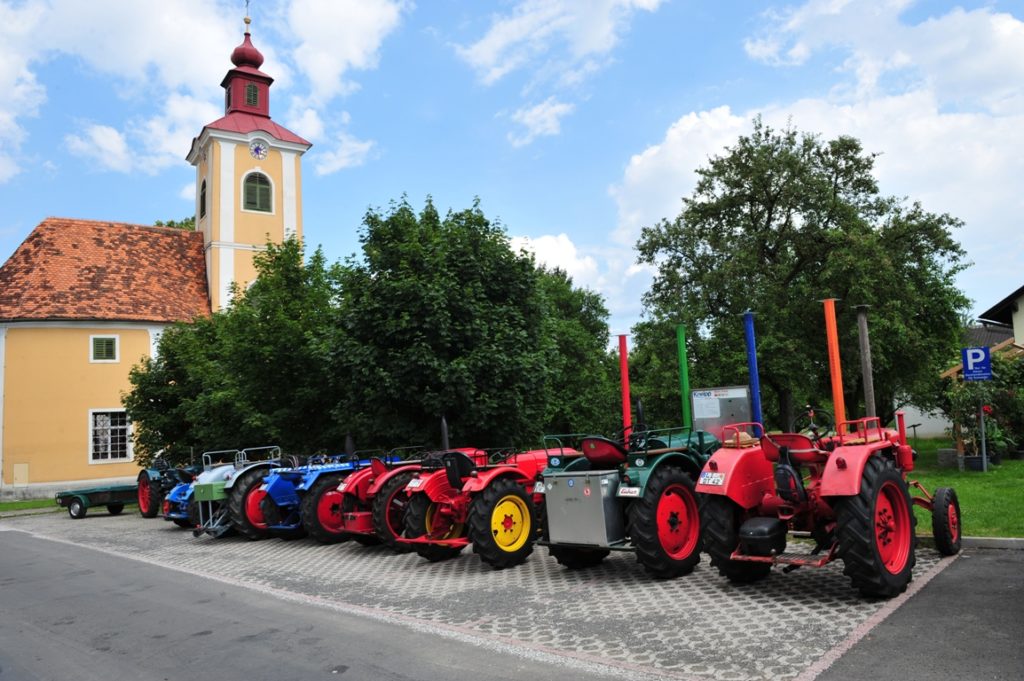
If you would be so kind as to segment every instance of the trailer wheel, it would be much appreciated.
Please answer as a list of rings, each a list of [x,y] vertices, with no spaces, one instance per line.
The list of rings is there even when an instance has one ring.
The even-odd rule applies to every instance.
[[[933,498],[932,525],[936,548],[942,555],[951,556],[959,552],[961,547],[961,537],[960,508],[956,493],[952,488],[938,488]]]
[[[409,496],[404,492],[405,488],[414,475],[414,471],[397,473],[384,484],[373,498],[372,507],[372,515],[374,531],[383,544],[400,553],[406,553],[411,550],[409,546],[398,542],[397,537],[401,536],[405,526],[405,517],[409,502]]]
[[[411,496],[406,514],[405,537],[410,538],[418,538],[428,534],[428,528],[432,527],[433,516],[437,509],[437,504],[431,500],[425,493],[419,492]],[[416,553],[431,562],[437,562],[453,558],[461,552],[463,547],[452,547],[436,544],[419,543],[411,545]],[[436,539],[446,539],[460,537],[464,530],[464,525],[452,523],[444,532],[437,533]]]
[[[479,554],[482,561],[497,569],[503,569],[524,563],[532,552],[536,525],[536,512],[531,499],[521,484],[507,476],[495,480],[472,499],[469,511],[468,534],[473,546],[473,552]]]
[[[721,574],[733,582],[742,583],[753,582],[767,577],[771,571],[771,564],[730,560],[730,557],[739,545],[738,530],[742,522],[744,513],[742,508],[727,497],[716,495],[702,495],[700,510],[703,546],[705,551],[709,554],[711,563]]]
[[[570,570],[584,569],[598,565],[610,554],[610,550],[595,548],[581,548],[552,545],[548,547],[550,556],[554,557],[559,564]]]
[[[343,494],[336,490],[344,475],[321,475],[301,500],[300,507],[301,522],[307,533],[317,541],[324,544],[337,543],[349,538],[348,534],[342,531],[343,524],[342,511]]]
[[[78,497],[73,497],[68,505],[68,511],[71,518],[76,519],[81,519],[87,516],[87,508],[84,502]]]
[[[700,560],[700,521],[693,481],[681,467],[670,465],[664,465],[657,468],[648,481],[644,495],[631,506],[628,513],[629,533],[637,552],[637,558],[648,573],[657,578],[667,579],[689,574]]]
[[[838,556],[844,560],[844,572],[863,595],[890,598],[903,592],[911,580],[916,557],[915,519],[906,483],[897,471],[878,456],[873,456],[866,462],[859,495],[837,499],[836,508],[838,539]]]
[[[268,527],[259,502],[267,496],[265,491],[260,490],[260,486],[269,472],[268,468],[263,467],[248,470],[236,479],[231,489],[227,495],[227,508],[230,525],[240,534],[250,540],[256,540],[263,539],[269,536]]]
[[[105,505],[109,514],[113,516],[119,515],[123,511],[125,504],[123,503],[113,503]]]
[[[157,516],[160,510],[162,498],[158,484],[151,479],[147,471],[143,470],[138,477],[137,499],[140,514],[146,518],[152,518]]]

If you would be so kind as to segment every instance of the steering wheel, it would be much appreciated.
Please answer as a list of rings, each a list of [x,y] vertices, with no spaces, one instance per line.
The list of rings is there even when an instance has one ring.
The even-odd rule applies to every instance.
[[[827,411],[815,408],[810,405],[806,405],[806,412],[802,413],[795,419],[794,426],[795,431],[812,436],[813,439],[817,441],[834,431],[835,424],[833,416]]]

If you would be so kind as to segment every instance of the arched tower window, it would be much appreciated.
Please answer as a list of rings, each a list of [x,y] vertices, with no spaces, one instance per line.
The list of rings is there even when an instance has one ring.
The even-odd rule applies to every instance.
[[[245,89],[246,95],[246,105],[252,107],[258,106],[258,87],[254,84],[251,83],[247,84]]]
[[[272,190],[270,181],[265,174],[255,172],[248,175],[244,181],[244,192],[243,209],[264,212],[272,212]]]
[[[206,205],[207,185],[206,180],[203,180],[201,184],[199,202],[199,212],[200,218],[205,217],[206,213]]]

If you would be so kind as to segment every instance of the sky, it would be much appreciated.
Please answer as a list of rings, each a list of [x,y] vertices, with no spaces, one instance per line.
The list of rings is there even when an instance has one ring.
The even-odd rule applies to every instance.
[[[429,195],[440,210],[468,208],[477,196],[485,215],[502,223],[515,244],[606,297],[613,333],[625,333],[639,318],[653,272],[636,264],[634,246],[642,228],[676,216],[695,183],[695,170],[750,131],[752,117],[823,136],[853,135],[874,154],[881,193],[920,201],[926,210],[958,216],[965,225],[955,233],[973,265],[957,279],[978,315],[1024,284],[1024,190],[1024,2],[944,2],[821,0],[794,3],[680,0],[251,0],[252,40],[266,58],[262,70],[276,79],[269,94],[272,118],[314,143],[303,159],[303,222],[307,247],[321,246],[331,262],[359,251],[358,235],[364,213],[405,197],[418,209]],[[186,217],[194,211],[195,171],[185,160],[192,138],[224,112],[221,80],[231,65],[228,57],[243,35],[244,0],[0,0],[0,260],[5,260],[44,217],[57,216],[147,224]]]

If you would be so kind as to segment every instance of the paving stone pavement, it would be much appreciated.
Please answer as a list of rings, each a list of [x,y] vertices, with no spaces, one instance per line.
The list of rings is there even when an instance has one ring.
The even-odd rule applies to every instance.
[[[669,678],[751,681],[794,678],[802,674],[884,607],[887,602],[861,598],[842,574],[841,562],[822,569],[806,568],[784,575],[777,568],[768,579],[753,585],[732,585],[711,568],[706,554],[692,575],[669,581],[651,580],[630,553],[614,553],[597,568],[567,572],[539,546],[524,565],[501,571],[491,570],[467,549],[456,560],[430,564],[414,554],[397,555],[380,547],[364,547],[353,542],[323,546],[307,539],[295,541],[196,538],[168,523],[127,514],[115,517],[99,514],[77,521],[55,514],[4,518],[0,529],[16,529],[192,572],[311,597],[487,639],[612,666],[633,677],[637,671]],[[925,579],[949,563],[931,549],[919,549],[914,579]]]

